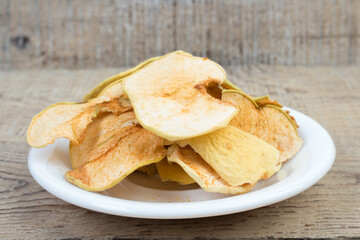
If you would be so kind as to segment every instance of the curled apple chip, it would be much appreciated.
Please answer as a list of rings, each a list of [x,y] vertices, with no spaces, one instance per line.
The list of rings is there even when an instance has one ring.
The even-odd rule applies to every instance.
[[[228,102],[235,104],[239,109],[239,113],[231,120],[230,125],[234,126],[260,138],[278,149],[280,153],[280,162],[284,162],[294,156],[301,148],[303,142],[298,135],[297,130],[297,125],[294,119],[285,111],[281,109],[281,105],[275,101],[268,98],[268,96],[257,98],[253,98],[239,91],[233,90],[227,90],[223,92],[222,100]]]
[[[97,98],[84,103],[58,103],[50,106],[42,111],[34,117],[27,131],[27,142],[33,147],[40,148],[52,143],[58,138],[62,137],[67,138],[75,144],[79,144],[82,140],[87,127],[97,115],[103,112],[112,112],[116,114],[119,114],[132,108],[130,102],[125,98],[123,98],[124,93],[120,85],[113,85],[108,88]]]
[[[132,127],[133,124],[136,124],[136,120],[133,111],[129,111],[124,113],[123,113],[118,116],[112,113],[105,113],[100,115],[93,120],[93,122],[89,124],[86,130],[83,140],[80,144],[75,144],[71,141],[70,144],[69,149],[71,161],[74,169],[80,168],[86,163],[94,160],[109,151],[118,143],[119,139],[124,137],[125,135],[129,133],[128,128]]]
[[[111,84],[118,81],[123,79],[128,76],[137,71],[148,64],[160,58],[161,57],[153,57],[143,62],[132,68],[111,77],[105,80],[99,84],[87,94],[86,95],[83,99],[85,101],[87,101],[93,98],[95,98],[107,87]]]
[[[221,66],[206,58],[195,57],[187,53],[177,51],[164,56],[156,61],[151,62],[122,81],[123,87],[131,102],[138,120],[143,127],[156,134],[170,141],[185,139],[205,134],[216,130],[226,126],[232,118],[237,113],[237,109],[234,105],[220,101],[207,93],[206,86],[211,84],[220,85],[226,78],[225,72]]]
[[[270,177],[279,170],[281,166],[278,162],[279,158],[279,151],[271,145],[257,137],[235,127],[229,125],[229,126],[205,135],[189,139],[178,141],[178,144],[182,147],[189,145],[222,177],[226,182],[232,186],[239,186],[247,183],[253,185],[260,179],[266,179]]]
[[[95,160],[87,163],[80,168],[70,171],[65,174],[67,180],[77,186],[85,190],[92,191],[101,191],[112,187],[138,168],[157,162],[164,158],[166,154],[166,150],[163,145],[163,139],[157,136],[138,125],[132,125],[127,127],[126,132],[118,141],[115,146]]]
[[[190,147],[180,148],[178,145],[174,144],[168,150],[167,156],[169,161],[176,163],[182,167],[186,173],[190,176],[206,191],[211,192],[215,192],[229,194],[241,194],[250,191],[253,185],[247,183],[237,186],[232,186],[222,179],[219,175],[209,164],[205,162],[203,158]]]
[[[190,177],[178,164],[170,162],[165,158],[163,160],[157,163],[156,162],[156,167],[162,181],[173,181],[178,183],[182,185],[185,185],[195,183],[195,180]]]

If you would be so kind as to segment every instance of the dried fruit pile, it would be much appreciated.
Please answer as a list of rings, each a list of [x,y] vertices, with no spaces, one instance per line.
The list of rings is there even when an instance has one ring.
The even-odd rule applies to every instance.
[[[70,153],[73,170],[66,173],[67,180],[83,189],[91,191],[101,191],[112,187],[134,171],[138,170],[151,174],[158,173],[162,180],[187,184],[196,183],[206,191],[233,194],[247,193],[261,179],[267,179],[280,170],[283,162],[294,156],[302,146],[302,142],[297,133],[296,121],[283,110],[281,105],[266,96],[255,98],[244,93],[227,80],[225,70],[214,62],[206,58],[195,57],[182,51],[177,51],[163,56],[150,59],[129,70],[106,80],[85,96],[84,103],[58,103],[47,108],[34,117],[29,127],[27,138],[29,144],[34,147],[43,147],[54,142],[57,138],[64,137],[70,140]]]

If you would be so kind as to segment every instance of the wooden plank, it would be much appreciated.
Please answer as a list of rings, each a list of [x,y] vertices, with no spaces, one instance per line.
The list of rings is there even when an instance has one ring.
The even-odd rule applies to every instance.
[[[333,167],[327,175],[310,189],[285,201],[255,210],[226,216],[199,219],[181,220],[156,220],[136,219],[107,215],[87,210],[65,203],[43,190],[32,178],[27,169],[26,161],[29,148],[25,141],[26,130],[32,116],[50,104],[62,101],[77,101],[98,82],[118,72],[120,69],[80,70],[42,70],[12,71],[0,72],[0,81],[3,86],[0,91],[0,239],[53,239],[76,238],[86,239],[119,238],[194,239],[225,239],[234,238],[238,239],[293,238],[360,238],[360,198],[359,175],[360,162],[359,127],[360,113],[357,109],[360,102],[359,92],[360,88],[360,71],[358,67],[292,67],[260,65],[256,67],[236,67],[226,68],[229,78],[245,91],[255,96],[269,94],[283,104],[303,112],[320,122],[334,138],[337,150],[336,160]],[[182,16],[181,7],[176,6]]]
[[[160,55],[180,48],[196,55],[207,56],[225,66],[232,65],[270,64],[295,65],[360,65],[359,48],[360,4],[357,0],[310,1],[262,0],[258,1],[180,0],[161,1],[157,0],[144,1],[140,0],[134,1],[85,1],[45,0],[13,1],[1,0],[0,19],[1,34],[0,45],[0,69],[27,69],[43,67],[50,68],[93,68],[131,66],[154,55]]]

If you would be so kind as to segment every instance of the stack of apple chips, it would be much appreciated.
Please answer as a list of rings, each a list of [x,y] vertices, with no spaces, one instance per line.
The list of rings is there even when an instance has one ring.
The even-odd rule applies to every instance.
[[[281,105],[267,96],[255,98],[246,94],[227,80],[226,73],[221,66],[206,58],[195,57],[182,51],[176,51],[163,56],[150,59],[129,70],[106,80],[85,96],[84,103],[57,103],[47,108],[34,117],[29,127],[27,138],[29,144],[34,147],[43,147],[54,142],[58,138],[63,137],[70,140],[70,153],[73,170],[66,173],[66,179],[80,188],[90,191],[101,191],[112,187],[135,170],[140,170],[149,174],[158,173],[163,181],[174,181],[180,184],[189,184],[196,183],[206,191],[230,194],[240,194],[251,190],[258,180],[271,178],[281,167],[283,162],[294,156],[302,146],[302,140],[298,137],[296,121],[283,109]]]

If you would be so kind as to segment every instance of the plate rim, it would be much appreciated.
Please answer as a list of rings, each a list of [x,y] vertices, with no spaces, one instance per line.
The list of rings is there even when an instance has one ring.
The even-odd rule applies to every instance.
[[[82,190],[75,186],[70,184],[68,188],[63,189],[60,191],[49,181],[42,176],[35,168],[36,164],[33,156],[36,151],[41,151],[42,149],[31,148],[28,155],[28,167],[32,176],[40,186],[53,195],[71,204],[94,211],[108,214],[128,217],[152,219],[185,219],[206,217],[224,215],[246,211],[262,207],[276,203],[292,197],[308,189],[325,176],[332,166],[335,160],[336,150],[334,142],[327,130],[316,121],[307,115],[290,108],[284,108],[290,110],[293,115],[298,115],[315,125],[318,130],[322,132],[328,141],[326,145],[328,151],[324,153],[326,161],[323,168],[317,169],[316,173],[311,175],[300,185],[285,189],[281,194],[269,194],[266,198],[251,202],[241,202],[234,206],[234,200],[251,198],[252,196],[267,192],[271,193],[272,188],[282,181],[256,191],[220,199],[192,202],[162,203],[154,202],[136,201],[116,198]],[[109,207],[115,204],[115,208]],[[81,201],[84,199],[88,201]]]

